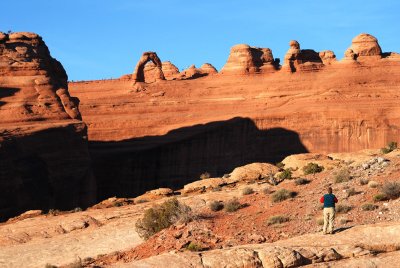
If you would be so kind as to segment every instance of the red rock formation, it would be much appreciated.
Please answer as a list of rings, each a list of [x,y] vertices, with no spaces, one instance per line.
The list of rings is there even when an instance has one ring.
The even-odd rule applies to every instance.
[[[146,63],[150,62],[151,61],[154,65],[155,67],[151,66],[153,65],[148,66],[148,70],[152,69],[150,68],[155,68],[155,72],[154,80],[156,81],[161,80],[165,80],[165,78],[162,69],[162,65],[161,61],[155,52],[144,52],[140,59],[139,60],[135,68],[132,78],[135,82],[145,82],[145,70]]]
[[[169,61],[165,61],[167,62],[162,62],[162,70],[166,79],[169,80],[173,80],[179,73],[179,69],[173,64]]]
[[[200,72],[204,74],[212,75],[213,74],[217,74],[218,72],[214,66],[212,64],[208,63],[204,63],[200,68]]]
[[[381,58],[382,51],[380,45],[379,47],[378,41],[375,37],[369,34],[363,33],[353,38],[351,48],[356,55],[361,58],[365,56],[376,56],[377,58]]]
[[[260,48],[252,47],[248,45],[244,44],[240,44],[232,47],[230,53],[229,57],[226,63],[222,69],[220,73],[223,74],[239,74],[258,73],[274,71],[276,66],[271,50],[267,48]]]
[[[85,124],[78,120],[81,116],[78,109],[78,99],[69,96],[66,72],[60,63],[51,57],[48,49],[41,37],[33,33],[22,32],[9,34],[0,33],[0,187],[2,194],[0,201],[0,219],[10,216],[27,209],[70,208],[89,205],[95,201],[95,183],[91,174],[90,161],[87,149],[87,137]]]
[[[323,66],[323,61],[318,53],[313,50],[309,49],[304,50],[300,49],[300,45],[297,41],[293,40],[289,44],[290,48],[285,55],[283,69],[293,72],[300,71],[313,71],[321,69]],[[322,56],[330,58],[335,57],[330,52],[324,53],[323,52]],[[328,60],[329,63],[333,60]]]
[[[229,173],[234,167],[253,162],[280,161],[286,154],[304,152],[345,152],[368,148],[380,148],[392,140],[399,142],[400,130],[400,109],[398,103],[400,99],[400,59],[393,53],[377,60],[343,64],[333,61],[333,53],[326,52],[322,55],[302,50],[293,41],[291,54],[299,72],[291,73],[284,71],[255,75],[219,75],[207,76],[200,79],[168,81],[163,83],[149,84],[145,92],[129,93],[130,83],[125,81],[111,81],[106,83],[70,84],[71,92],[81,99],[80,108],[88,125],[94,164],[102,196],[120,193],[128,196],[134,193],[160,187],[173,188],[182,183],[198,179],[199,175],[207,171],[213,176]],[[233,48],[227,64],[224,68],[226,72],[246,73],[263,68],[255,66],[249,46],[239,46],[240,49]],[[315,71],[311,68],[306,73],[302,70],[309,65],[323,66]],[[332,59],[330,66],[321,62]],[[119,184],[108,179],[116,177]],[[161,91],[163,96],[152,97]]]

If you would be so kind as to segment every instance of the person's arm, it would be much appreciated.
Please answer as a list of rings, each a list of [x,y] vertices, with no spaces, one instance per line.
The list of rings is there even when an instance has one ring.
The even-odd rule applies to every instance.
[[[337,203],[338,201],[339,200],[335,197],[337,196],[334,197],[334,202]]]
[[[320,203],[324,203],[324,197],[323,195],[320,199]]]

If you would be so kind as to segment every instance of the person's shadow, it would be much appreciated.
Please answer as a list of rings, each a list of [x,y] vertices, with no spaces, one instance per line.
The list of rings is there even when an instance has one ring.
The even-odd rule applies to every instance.
[[[342,232],[349,229],[353,228],[355,226],[348,226],[346,227],[342,227],[334,230],[333,233],[334,234]]]

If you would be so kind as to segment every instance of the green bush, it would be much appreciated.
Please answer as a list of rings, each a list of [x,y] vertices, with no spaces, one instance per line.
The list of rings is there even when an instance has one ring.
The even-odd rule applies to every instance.
[[[349,170],[346,168],[342,168],[344,169],[341,169],[337,172],[334,175],[334,182],[337,183],[348,182],[351,178]]]
[[[397,199],[399,196],[400,198],[400,183],[396,182],[386,182],[382,187],[382,192],[387,198],[392,199]]]
[[[272,194],[271,197],[273,202],[281,202],[287,199],[292,198],[296,196],[296,192],[291,191],[284,189],[280,189]]]
[[[184,221],[188,221],[192,218],[191,211],[190,207],[186,205],[180,203],[176,198],[172,198],[159,205],[157,205],[151,208],[146,210],[143,217],[137,221],[135,226],[136,230],[140,237],[147,239],[156,233],[170,226],[180,220]]]
[[[203,249],[202,246],[192,241],[191,241],[187,247],[186,248],[191,251],[201,251]]]
[[[323,171],[324,169],[324,167],[319,165],[315,163],[309,163],[301,169],[303,170],[303,171],[305,175],[311,174],[315,174]]]
[[[378,208],[378,206],[370,203],[366,203],[362,205],[361,208],[364,211],[370,211],[374,210]]]
[[[360,182],[360,185],[367,185],[369,183],[369,179],[367,178],[361,178],[359,182]]]
[[[291,179],[292,177],[292,171],[289,167],[288,169],[285,169],[278,175],[279,179],[283,180],[287,179]]]
[[[267,195],[268,194],[274,193],[273,192],[273,190],[269,189],[271,188],[265,187],[262,191],[263,193]]]
[[[290,220],[289,217],[284,216],[280,215],[274,215],[276,216],[272,216],[268,219],[267,224],[269,225],[280,224],[286,222],[288,222]]]
[[[295,184],[298,185],[304,185],[309,183],[310,181],[310,180],[303,178],[299,178],[295,180]]]
[[[245,195],[253,194],[254,192],[254,190],[250,187],[246,187],[242,190],[242,194]]]
[[[397,142],[391,141],[393,142],[389,142],[387,146],[381,149],[381,152],[384,154],[390,153],[391,152],[396,149],[397,149]]]
[[[336,212],[339,213],[345,213],[349,212],[352,208],[353,207],[346,205],[340,204],[336,206]]]
[[[381,193],[374,195],[373,199],[375,202],[384,201],[388,200],[388,198],[385,194]]]
[[[218,211],[222,210],[224,208],[224,204],[222,202],[218,201],[212,201],[209,206],[211,210],[215,212]]]
[[[280,168],[278,169],[283,169],[285,165],[285,164],[281,162],[277,162],[279,163],[276,163],[276,167]]]
[[[230,200],[225,204],[225,211],[230,212],[234,212],[241,208],[243,206],[240,203],[237,198],[234,198]]]

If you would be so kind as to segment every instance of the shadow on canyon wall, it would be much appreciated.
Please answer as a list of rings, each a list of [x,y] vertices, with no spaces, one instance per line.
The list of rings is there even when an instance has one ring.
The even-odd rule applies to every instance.
[[[86,207],[96,203],[96,184],[90,166],[90,159],[87,147],[87,140],[83,138],[86,134],[86,128],[79,132],[71,125],[66,127],[52,128],[37,132],[24,136],[13,136],[4,132],[0,133],[0,187],[1,191],[0,204],[0,221],[32,209],[40,209],[44,210],[53,209],[67,210],[77,207]]]
[[[209,172],[212,177],[219,176],[229,173],[236,167],[255,162],[266,162],[275,163],[280,161],[288,155],[308,152],[305,146],[301,143],[298,133],[282,128],[274,128],[266,130],[260,130],[251,119],[238,117],[225,121],[212,122],[202,125],[196,125],[173,130],[162,136],[149,136],[114,142],[89,141],[89,150],[91,155],[93,168],[97,183],[98,200],[102,200],[111,196],[132,197],[143,193],[148,190],[164,187],[177,189],[190,182],[197,180],[202,173]]]
[[[3,101],[1,101],[2,97],[3,98],[12,96],[21,89],[16,88],[4,87],[0,87],[0,107],[1,106],[7,103]]]

